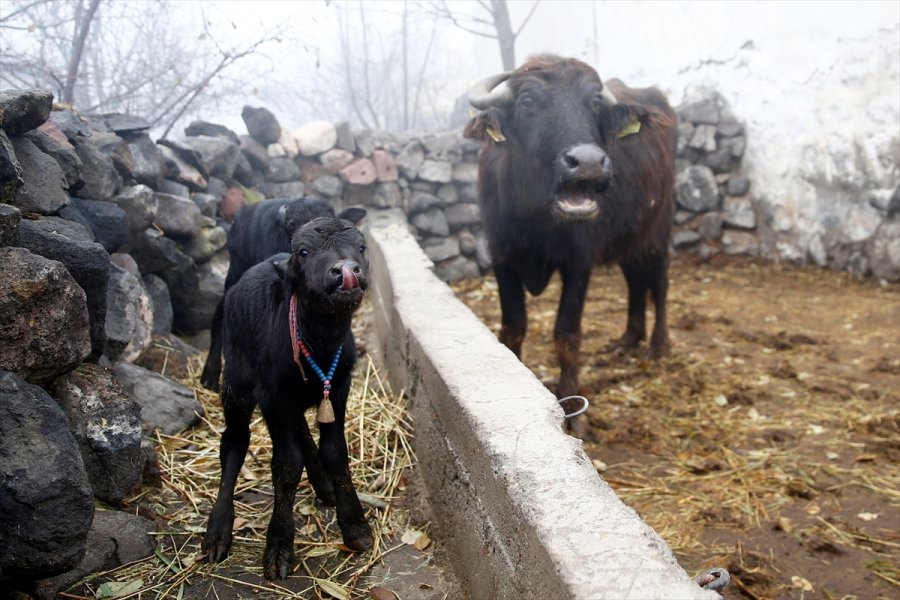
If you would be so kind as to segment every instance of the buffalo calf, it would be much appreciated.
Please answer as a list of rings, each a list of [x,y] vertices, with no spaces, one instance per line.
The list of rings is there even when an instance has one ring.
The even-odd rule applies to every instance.
[[[233,286],[249,268],[275,254],[289,251],[291,237],[301,226],[317,217],[334,217],[335,213],[330,204],[321,198],[309,196],[297,199],[275,198],[244,206],[237,214],[228,235],[229,267],[225,283],[225,293]],[[200,381],[203,386],[213,391],[218,391],[221,372],[221,356],[222,352],[221,331],[224,294],[216,308],[211,326],[210,348]],[[338,215],[356,224],[362,219],[366,211],[359,207],[349,207]]]
[[[346,546],[362,552],[372,545],[372,534],[351,480],[344,428],[346,405],[356,353],[351,326],[352,315],[362,302],[367,285],[368,266],[364,238],[351,222],[332,217],[314,219],[298,230],[291,240],[290,253],[278,254],[249,269],[225,295],[222,329],[225,362],[221,396],[226,424],[220,446],[221,483],[201,547],[209,562],[223,561],[231,546],[234,515],[233,498],[235,484],[249,445],[251,415],[258,404],[273,442],[273,456],[271,466],[274,490],[274,506],[267,533],[263,564],[266,579],[286,578],[293,561],[294,522],[292,512],[296,491],[304,466],[317,497],[326,504],[336,505],[337,520]],[[311,407],[318,407],[319,447],[315,444],[303,413]]]

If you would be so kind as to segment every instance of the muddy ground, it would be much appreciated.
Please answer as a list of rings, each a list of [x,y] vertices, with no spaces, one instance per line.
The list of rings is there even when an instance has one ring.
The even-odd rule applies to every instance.
[[[671,267],[669,313],[672,356],[656,362],[646,359],[646,348],[629,355],[606,349],[609,342],[623,333],[626,319],[626,287],[615,269],[596,269],[585,310],[581,377],[582,391],[592,402],[587,417],[591,426],[584,447],[605,480],[670,544],[684,568],[692,575],[709,566],[725,566],[734,577],[725,598],[900,598],[900,287],[829,272],[734,258],[707,262],[680,256]],[[551,390],[559,375],[551,337],[560,285],[557,278],[543,295],[528,300],[529,326],[522,359]],[[497,333],[500,316],[495,280],[491,276],[454,285],[457,295]]]

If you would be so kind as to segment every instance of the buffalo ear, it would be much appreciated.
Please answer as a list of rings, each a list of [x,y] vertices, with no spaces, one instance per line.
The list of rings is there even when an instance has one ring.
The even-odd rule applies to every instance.
[[[493,108],[482,112],[477,115],[470,120],[463,132],[463,136],[470,139],[485,140],[491,139],[496,142],[502,142],[506,139],[502,132],[500,120],[500,114],[498,110]]]
[[[280,206],[278,212],[277,219],[279,224],[283,226],[285,223],[286,214],[287,210],[287,205],[285,204]]]
[[[365,208],[361,206],[351,206],[344,209],[336,216],[341,219],[346,220],[356,225],[366,216],[367,212]]]
[[[612,137],[621,138],[636,134],[645,129],[662,128],[670,126],[672,122],[671,117],[652,107],[633,104],[618,104],[610,108],[605,118],[604,128]]]

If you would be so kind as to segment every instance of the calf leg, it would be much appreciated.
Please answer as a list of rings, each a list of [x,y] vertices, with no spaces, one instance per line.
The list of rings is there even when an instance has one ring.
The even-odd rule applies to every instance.
[[[513,270],[503,265],[494,265],[495,275],[497,280],[501,307],[501,328],[499,334],[499,341],[509,348],[517,357],[521,357],[521,349],[525,336],[527,324],[527,318],[524,287],[521,277]]]
[[[221,371],[222,355],[222,339],[221,332],[223,316],[224,296],[219,301],[215,310],[210,332],[210,345],[207,357],[200,379],[200,383],[207,389],[214,391],[218,391]]]
[[[220,444],[221,479],[216,501],[210,516],[207,528],[201,547],[209,562],[219,562],[227,556],[232,540],[232,530],[234,518],[233,495],[238,474],[243,464],[249,444],[250,436],[249,424],[254,407],[249,398],[236,396],[230,387],[226,386],[222,394],[222,400],[226,425]]]
[[[344,432],[345,409],[350,382],[347,377],[333,393],[333,403],[336,420],[332,423],[319,423],[320,433],[319,455],[325,471],[333,485],[336,504],[337,520],[342,533],[344,544],[354,550],[365,551],[371,547],[373,540],[370,526],[366,521],[364,513],[351,478],[346,440]]]
[[[267,529],[266,544],[263,559],[263,572],[265,577],[270,580],[287,577],[294,559],[293,545],[295,530],[293,515],[293,506],[298,485],[304,465],[299,422],[306,423],[302,412],[296,409],[297,403],[285,396],[260,401],[273,445],[273,456],[271,466],[274,491],[274,501],[272,515]]]
[[[334,488],[331,481],[325,472],[318,454],[317,448],[305,419],[300,421],[301,434],[300,439],[301,447],[304,457],[308,478],[316,494],[317,498],[325,504],[330,506],[334,506],[336,502]]]

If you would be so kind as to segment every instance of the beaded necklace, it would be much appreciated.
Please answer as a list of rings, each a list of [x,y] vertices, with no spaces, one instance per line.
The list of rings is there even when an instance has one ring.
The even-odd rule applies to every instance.
[[[334,411],[330,399],[331,381],[342,353],[343,345],[339,346],[332,360],[326,375],[315,361],[308,347],[302,339],[302,334],[297,322],[297,295],[293,294],[290,301],[289,318],[289,326],[294,360],[300,369],[305,384],[307,380],[300,357],[301,353],[313,371],[323,384],[323,398],[320,402],[317,413],[317,422],[322,423],[331,423],[335,421]]]

